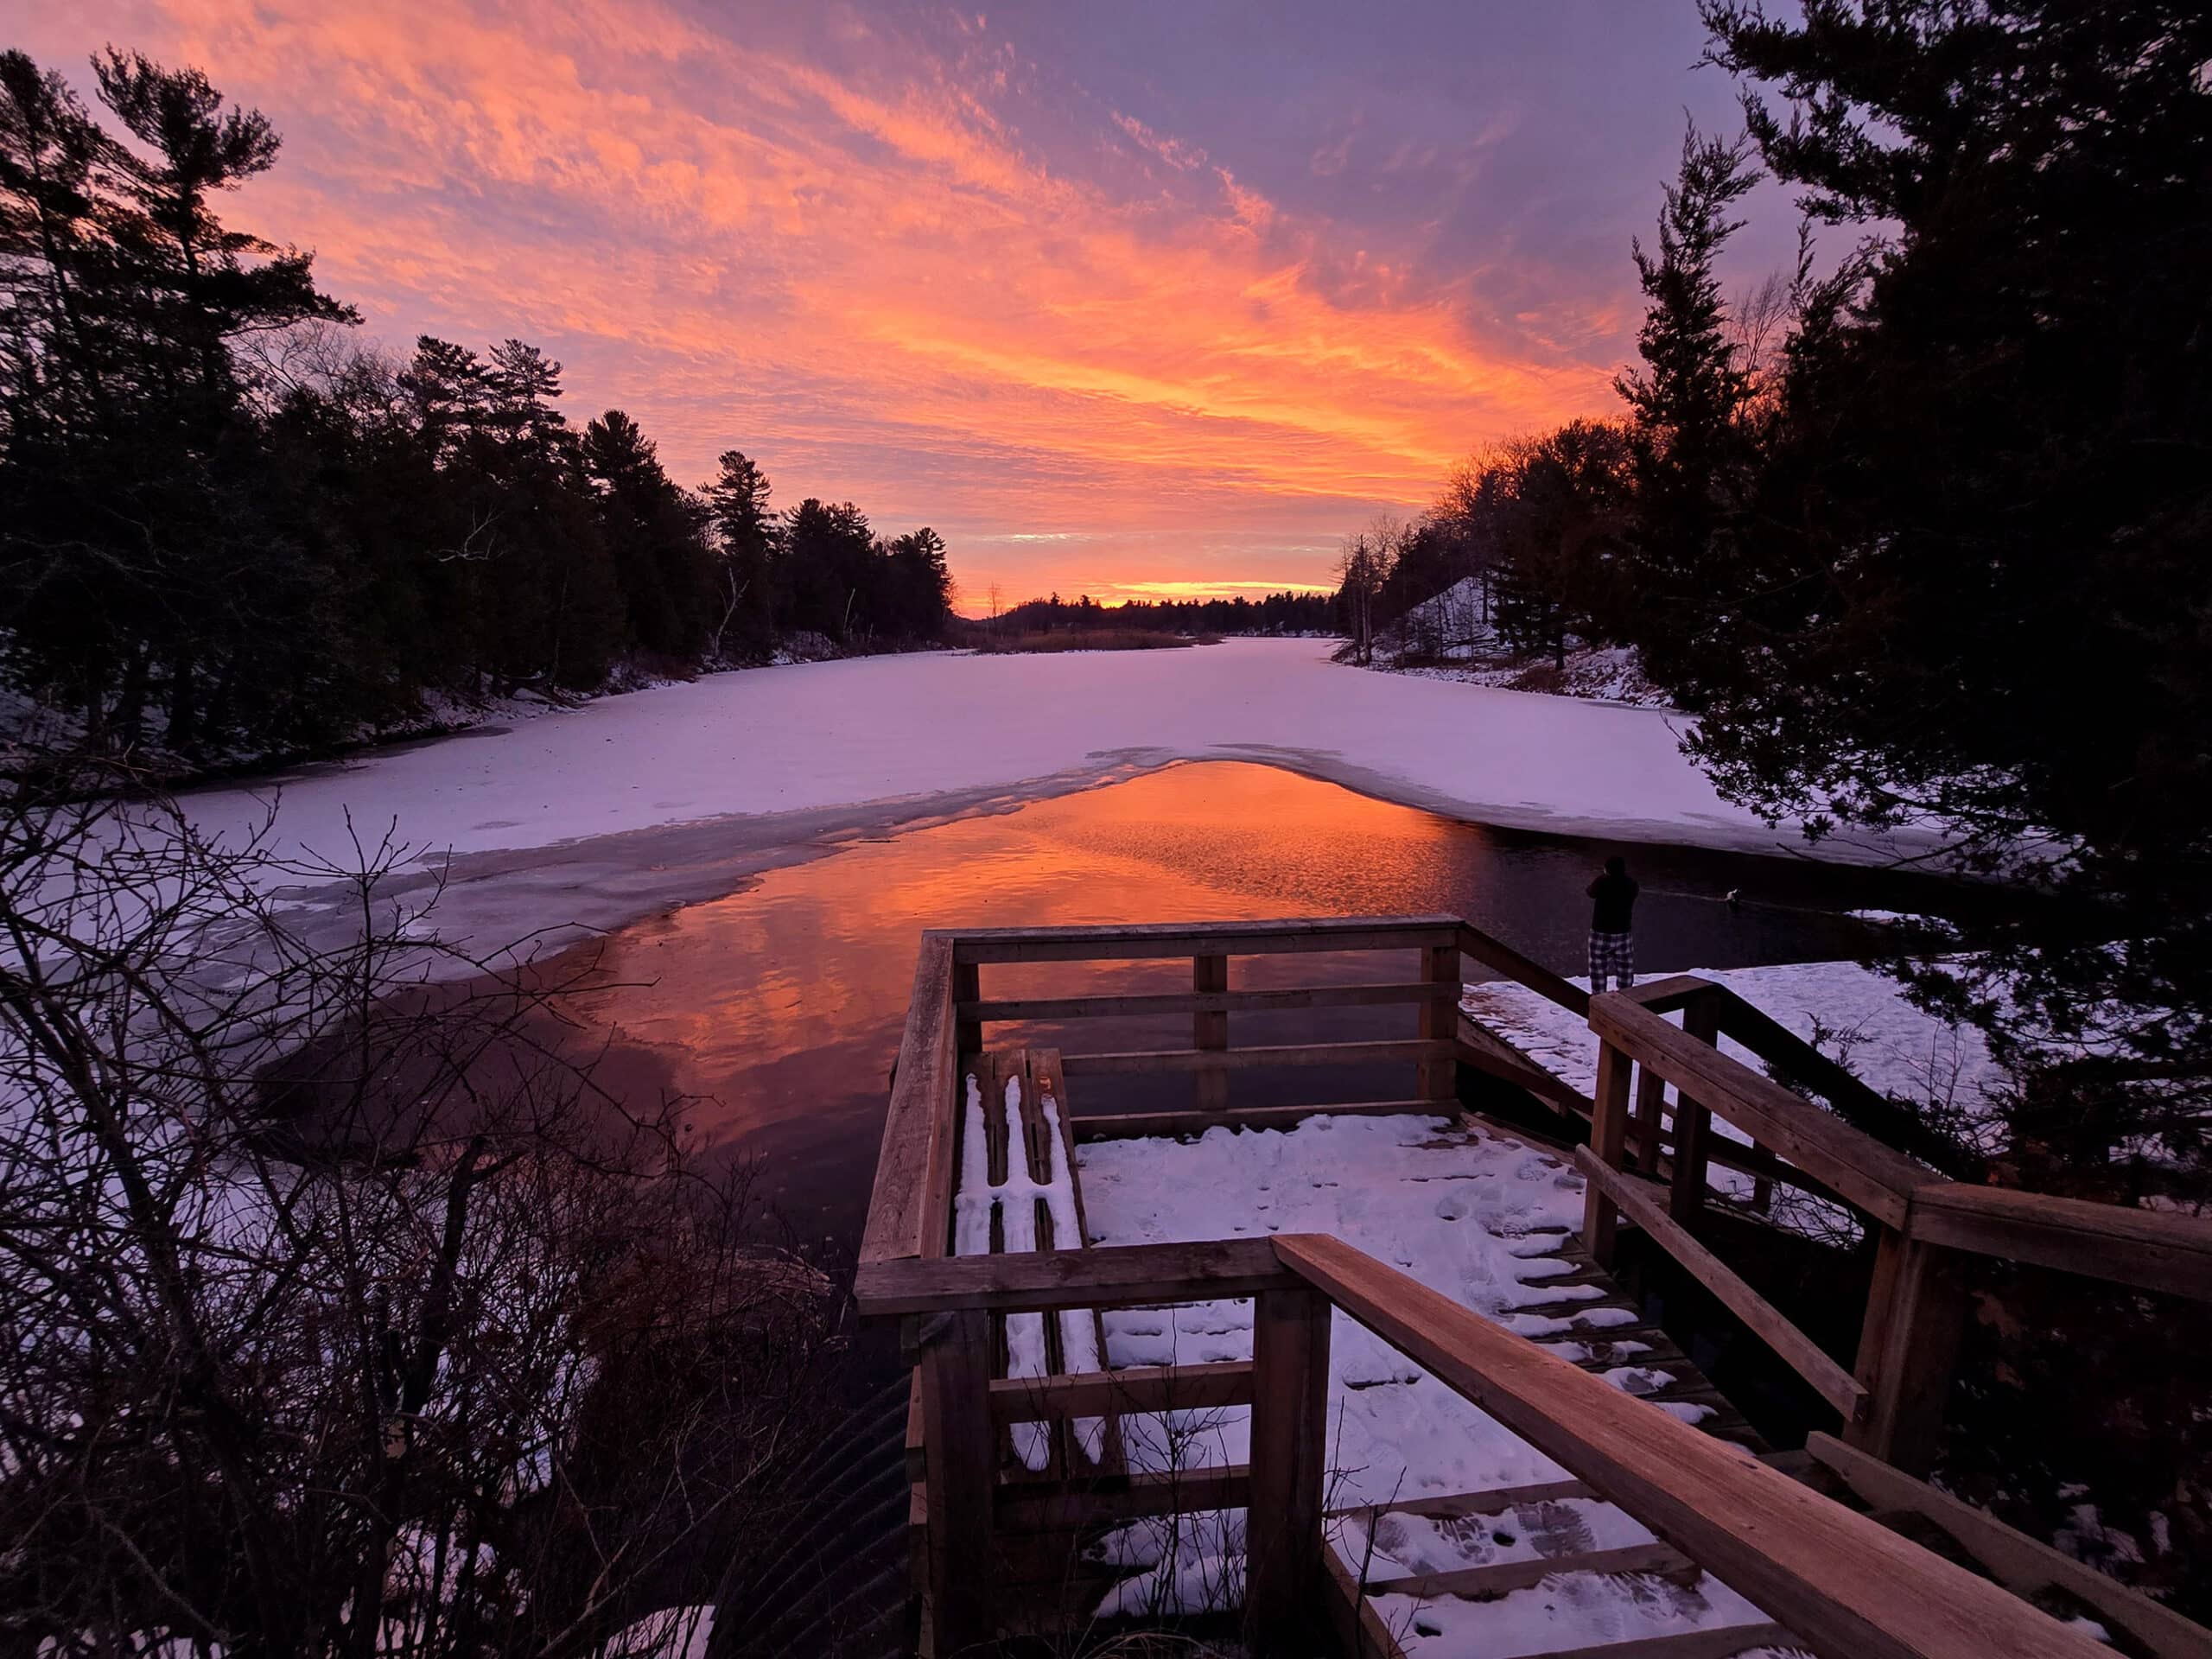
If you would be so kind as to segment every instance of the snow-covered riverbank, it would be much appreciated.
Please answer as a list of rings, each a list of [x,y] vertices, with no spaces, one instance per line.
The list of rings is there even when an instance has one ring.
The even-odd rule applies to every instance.
[[[940,654],[855,659],[730,673],[605,699],[582,707],[187,798],[189,813],[204,830],[237,832],[277,801],[276,845],[331,854],[393,827],[423,868],[451,863],[448,913],[474,904],[486,926],[536,923],[552,889],[562,918],[607,925],[730,887],[729,859],[758,868],[801,847],[1084,787],[1183,759],[1241,759],[1284,766],[1405,804],[1504,827],[1764,852],[1798,849],[1801,841],[1722,801],[1678,749],[1677,719],[1662,713],[1402,677],[1349,672],[1328,661],[1329,641],[1235,640],[1198,652],[975,657]],[[1825,856],[1864,859],[1867,850],[1834,844]]]

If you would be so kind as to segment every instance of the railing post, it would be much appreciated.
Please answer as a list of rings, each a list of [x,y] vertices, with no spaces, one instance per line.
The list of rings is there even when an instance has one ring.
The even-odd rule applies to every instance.
[[[1229,1046],[1229,1015],[1225,1011],[1193,1014],[1192,1047],[1204,1051],[1225,1051]],[[1225,992],[1229,989],[1228,957],[1215,955],[1193,957],[1193,989],[1199,994]],[[1228,1078],[1225,1070],[1210,1068],[1196,1072],[1196,1106],[1202,1110],[1222,1110],[1228,1105]]]
[[[1670,1217],[1680,1224],[1694,1231],[1702,1219],[1707,1193],[1711,1115],[1708,1109],[1696,1103],[1678,1084],[1675,1116],[1675,1147],[1669,1207]],[[1705,993],[1688,1003],[1682,1011],[1685,1034],[1717,1047],[1719,1031],[1718,996]]]
[[[1452,986],[1453,994],[1448,1002],[1440,998],[1421,1004],[1418,1034],[1424,1039],[1453,1039],[1457,1037],[1462,957],[1457,943],[1448,947],[1432,947],[1425,952],[1424,982]],[[1417,1095],[1421,1099],[1438,1101],[1457,1101],[1458,1063],[1456,1056],[1422,1062],[1418,1071]]]
[[[1964,1290],[1945,1251],[1886,1226],[1880,1233],[1872,1282],[1854,1368],[1855,1378],[1867,1392],[1867,1410],[1859,1421],[1844,1425],[1845,1442],[1916,1475],[1924,1473],[1935,1459],[1949,1384],[1967,1314]]]
[[[950,1655],[981,1647],[996,1639],[992,1517],[996,1451],[988,1397],[991,1357],[988,1315],[976,1310],[942,1314],[925,1321],[920,1358],[924,1443],[927,1462],[925,1507],[928,1582],[935,1652]]]
[[[1252,1651],[1260,1656],[1305,1654],[1313,1650],[1323,1568],[1323,1521],[1327,1451],[1327,1405],[1332,1303],[1322,1293],[1304,1286],[1262,1292],[1255,1298],[1254,1395],[1249,1433],[1249,1501],[1247,1512],[1245,1621]]]
[[[980,1022],[959,1018],[957,1012],[957,1004],[980,1001],[980,969],[974,963],[962,963],[956,959],[952,970],[952,996],[956,1005],[954,1054],[956,1067],[968,1057],[981,1052],[982,1027]]]
[[[1610,1041],[1601,1040],[1595,1088],[1590,1143],[1593,1154],[1611,1168],[1623,1168],[1628,1118],[1630,1060]],[[1586,1183],[1585,1247],[1600,1265],[1611,1266],[1618,1221],[1617,1207],[1595,1182]]]
[[[1647,1177],[1657,1178],[1662,1155],[1663,1117],[1667,1085],[1665,1078],[1646,1064],[1637,1065],[1635,1113],[1637,1155],[1638,1169]]]

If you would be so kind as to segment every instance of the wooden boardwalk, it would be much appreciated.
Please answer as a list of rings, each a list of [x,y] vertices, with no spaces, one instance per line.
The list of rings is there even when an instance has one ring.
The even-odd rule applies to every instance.
[[[1135,1519],[1247,1511],[1240,1634],[1254,1652],[1311,1652],[1319,1628],[1346,1654],[1451,1653],[1500,1598],[1584,1577],[1692,1594],[1710,1572],[1760,1611],[1689,1621],[1586,1649],[1610,1659],[1724,1659],[1757,1647],[1835,1655],[2084,1655],[2103,1650],[2061,1619],[2094,1616],[2131,1651],[2212,1659],[2212,1637],[2138,1595],[1927,1487],[1913,1472],[1961,1314],[1948,1259],[1974,1250],[2212,1297],[2212,1228],[2196,1221],[1957,1189],[1713,1048],[1721,1029],[1836,1090],[1835,1067],[1719,988],[1682,980],[1596,1000],[1451,918],[937,933],[925,938],[858,1281],[863,1315],[902,1319],[917,1367],[907,1423],[914,1570],[924,1649],[945,1654],[1011,1635],[1078,1630],[1125,1568],[1085,1548]],[[1313,1112],[1461,1114],[1459,1082],[1470,1071],[1514,1081],[1590,1140],[1573,1151],[1484,1121],[1484,1135],[1518,1138],[1586,1178],[1581,1229],[1543,1253],[1566,1265],[1542,1285],[1599,1293],[1513,1309],[1568,1322],[1533,1339],[1516,1335],[1341,1242],[1319,1235],[1094,1248],[1084,1222],[1074,1140],[1229,1127],[1283,1128]],[[1341,1311],[1575,1477],[1325,1512],[1330,1324]],[[1709,1163],[1726,1160],[1847,1205],[1878,1237],[1879,1267],[1855,1364],[1827,1356],[1702,1244]],[[1612,1285],[1606,1265],[1624,1223],[1677,1259],[1836,1409],[1838,1434],[1777,1455],[1680,1348]],[[1602,1040],[1594,1096],[1567,1089],[1497,1035],[1458,1026],[1459,964],[1469,957],[1576,1009]],[[1250,1300],[1250,1359],[1109,1370],[1098,1310]],[[978,970],[991,963],[1187,958],[1192,990],[987,1000]],[[1249,1406],[1248,1461],[1160,1474],[1134,1465],[1120,1419]],[[1367,1530],[1396,1519],[1471,1533],[1469,1523],[1533,1541],[1537,1552],[1388,1577],[1348,1559]],[[1357,1062],[1413,1081],[1340,1106],[1236,1108],[1226,1083],[1237,1070]],[[1396,1003],[1418,1014],[1414,1036],[1230,1047],[1232,1014]],[[1229,957],[1351,950],[1410,952],[1417,976],[1380,984],[1234,990]],[[988,1024],[1189,1014],[1189,1049],[1085,1052],[982,1040]],[[1069,1076],[1157,1073],[1185,1100],[1103,1120],[1071,1117]],[[1654,1541],[1601,1548],[1555,1521],[1569,1503],[1610,1505]],[[1722,1114],[1755,1144],[1715,1146],[1711,1115]]]

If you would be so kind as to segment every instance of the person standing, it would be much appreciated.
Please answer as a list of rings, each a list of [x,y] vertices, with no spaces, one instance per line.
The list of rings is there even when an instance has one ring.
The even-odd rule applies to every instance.
[[[1635,984],[1632,914],[1640,887],[1628,874],[1624,858],[1617,855],[1607,859],[1604,870],[1586,889],[1593,904],[1588,948],[1590,986],[1593,995],[1606,991],[1610,976],[1623,990]]]

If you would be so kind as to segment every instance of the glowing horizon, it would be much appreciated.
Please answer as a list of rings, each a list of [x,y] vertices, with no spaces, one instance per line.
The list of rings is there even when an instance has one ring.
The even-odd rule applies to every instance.
[[[1694,17],[1535,27],[1510,10],[1415,10],[1347,43],[1325,8],[1287,9],[1274,41],[1146,2],[1107,16],[1043,6],[963,14],[893,0],[791,9],[673,0],[572,0],[542,7],[488,0],[116,0],[17,21],[15,42],[84,83],[86,54],[108,41],[205,69],[226,98],[266,110],[287,141],[278,168],[227,207],[234,226],[315,251],[322,285],[364,311],[365,335],[402,353],[423,332],[480,346],[513,334],[564,361],[570,414],[629,410],[682,482],[703,482],[721,448],[743,448],[771,474],[778,501],[853,499],[887,533],[929,523],[945,537],[967,612],[996,583],[1007,605],[1052,591],[1111,600],[1325,588],[1337,538],[1380,511],[1418,511],[1458,457],[1498,436],[1615,407],[1610,378],[1631,351],[1637,305],[1626,238],[1650,219],[1687,102],[1718,103],[1726,86],[1647,70],[1655,48],[1694,56]],[[1643,74],[1649,84],[1618,133],[1601,134],[1573,106]],[[1548,67],[1580,54],[1598,67],[1580,76]]]

